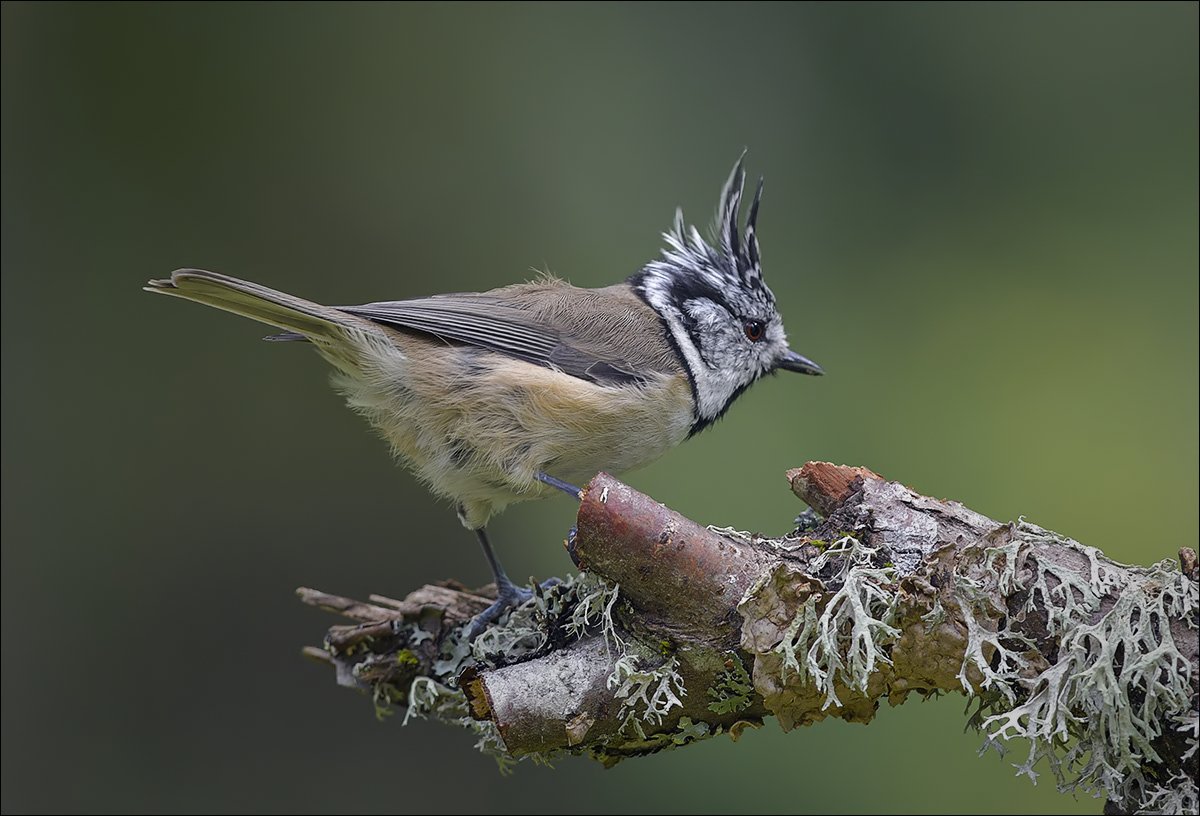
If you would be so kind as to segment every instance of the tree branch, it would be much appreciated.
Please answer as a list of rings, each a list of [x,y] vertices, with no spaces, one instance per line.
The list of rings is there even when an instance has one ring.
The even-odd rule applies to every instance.
[[[825,518],[778,539],[698,525],[603,473],[586,486],[568,553],[583,572],[536,597],[468,645],[463,626],[494,597],[494,587],[474,592],[456,583],[423,587],[401,601],[374,595],[366,604],[302,588],[300,599],[360,622],[329,629],[323,648],[304,653],[336,667],[338,683],[371,693],[381,716],[395,703],[409,716],[432,716],[468,727],[479,735],[479,746],[503,760],[584,752],[607,764],[726,732],[733,736],[773,714],[785,730],[831,717],[869,723],[883,698],[896,705],[912,694],[963,692],[977,701],[972,721],[999,750],[1011,738],[1028,738],[1031,752],[1020,771],[1036,777],[1035,765],[1044,759],[1062,787],[1103,792],[1112,811],[1195,811],[1200,677],[1195,552],[1180,550],[1182,569],[1167,561],[1145,568],[1117,564],[1093,549],[1025,522],[1001,524],[954,502],[931,499],[867,470],[812,462],[787,474],[792,490]]]

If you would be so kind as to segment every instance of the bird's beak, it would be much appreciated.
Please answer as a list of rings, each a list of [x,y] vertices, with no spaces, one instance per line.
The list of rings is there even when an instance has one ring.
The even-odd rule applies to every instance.
[[[821,375],[825,372],[819,365],[805,357],[793,351],[789,350],[776,362],[776,368],[787,370],[810,375]]]

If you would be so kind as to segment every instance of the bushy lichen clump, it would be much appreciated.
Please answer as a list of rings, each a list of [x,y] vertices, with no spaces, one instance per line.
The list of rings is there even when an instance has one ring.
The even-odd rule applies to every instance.
[[[1044,759],[1064,791],[1079,790],[1103,796],[1139,811],[1195,812],[1198,804],[1196,783],[1190,774],[1168,771],[1165,778],[1152,778],[1165,761],[1157,746],[1165,727],[1190,733],[1185,761],[1197,751],[1196,711],[1193,707],[1193,663],[1177,648],[1171,621],[1196,629],[1197,584],[1167,560],[1147,569],[1114,565],[1093,549],[1021,521],[1011,542],[985,550],[986,577],[1009,599],[1025,596],[1025,602],[1000,619],[1005,622],[991,638],[992,655],[984,655],[981,639],[972,641],[965,656],[983,675],[993,701],[977,715],[977,723],[991,741],[1028,738],[1031,750],[1017,771],[1036,781],[1035,764]],[[1045,633],[1057,642],[1057,658],[1048,666],[1033,664],[1024,652],[1030,641],[1021,631],[1023,622],[1034,614],[1044,621]],[[973,605],[976,612],[995,613],[994,604],[980,602],[988,593],[979,592]]]
[[[743,646],[756,654],[754,684],[784,725],[813,722],[828,713],[860,721],[869,720],[880,697],[903,690],[951,690],[955,684],[981,701],[972,722],[987,735],[986,748],[1020,737],[1029,741],[1030,754],[1017,770],[1037,781],[1034,766],[1044,759],[1064,791],[1085,790],[1142,811],[1194,812],[1197,806],[1196,781],[1161,755],[1164,728],[1187,734],[1186,763],[1197,751],[1197,715],[1192,703],[1194,666],[1176,645],[1171,623],[1196,629],[1197,584],[1166,561],[1147,569],[1118,566],[1093,549],[1023,522],[996,530],[995,546],[972,546],[945,561],[932,557],[922,573],[899,580],[885,553],[850,537],[843,537],[811,560],[804,571],[783,564],[750,588],[740,607],[744,615]],[[897,677],[890,663],[904,650],[906,673],[922,658],[929,662],[926,676],[940,681],[913,687],[914,676]],[[940,669],[949,658],[961,661],[957,676]],[[928,651],[914,659],[922,643]]]
[[[411,718],[423,718],[431,717],[466,728],[477,736],[476,749],[493,757],[502,773],[508,774],[517,761],[509,755],[495,726],[491,721],[474,719],[470,714],[464,693],[459,688],[441,683],[429,676],[418,676],[413,680],[405,699],[405,713],[402,724],[407,725]],[[443,660],[461,663],[468,651],[457,644],[451,644],[449,649],[443,650]],[[461,652],[462,657],[455,657],[455,652]],[[452,673],[444,676],[456,676]]]
[[[896,593],[888,587],[894,577],[894,568],[876,565],[878,551],[847,535],[828,547],[810,563],[809,572],[814,576],[833,569],[824,584],[838,588],[825,600],[819,612],[816,598],[801,607],[777,648],[783,659],[783,673],[795,672],[802,682],[812,682],[825,696],[824,708],[841,703],[836,690],[838,682],[864,692],[877,664],[891,662],[886,648],[900,634],[895,625]]]
[[[621,700],[621,714],[625,716],[627,723],[632,717],[659,726],[675,707],[683,707],[681,698],[687,694],[679,668],[678,658],[672,657],[655,668],[642,668],[646,661],[638,655],[627,653],[617,659],[607,682],[608,687],[614,691],[614,698]]]
[[[881,670],[891,666],[890,648],[900,634],[897,624],[898,598],[894,588],[895,568],[887,561],[887,554],[851,536],[841,536],[802,566],[784,561],[750,587],[738,607],[743,617],[742,647],[755,656],[753,685],[786,730],[797,724],[809,724],[830,715],[861,722],[872,719],[884,679]]]
[[[717,734],[709,724],[682,717],[673,730],[661,730],[687,694],[678,658],[664,655],[622,634],[615,617],[621,590],[596,576],[583,573],[538,593],[468,645],[459,629],[444,639],[431,676],[417,676],[405,694],[385,683],[376,683],[373,690],[377,713],[388,713],[393,700],[405,704],[404,724],[414,717],[431,717],[468,728],[480,737],[475,747],[495,757],[505,773],[517,762],[507,751],[493,722],[473,719],[464,693],[454,683],[468,665],[494,668],[519,662],[544,650],[552,638],[558,643],[596,634],[602,637],[614,663],[606,684],[620,704],[619,716],[623,718],[620,729],[604,743],[582,748],[608,765],[627,755],[673,747]],[[547,762],[551,757],[545,754],[528,754],[534,762]],[[734,698],[726,705],[743,705]],[[412,639],[428,633],[413,632]],[[647,726],[654,726],[654,733],[647,734]],[[735,694],[739,686],[729,685]]]
[[[566,627],[567,633],[574,638],[582,637],[589,629],[598,628],[601,632],[608,647],[619,654],[624,653],[625,643],[618,633],[614,609],[620,593],[620,584],[611,585],[600,579],[583,572],[577,579],[579,583],[575,593],[577,599]]]
[[[468,663],[489,667],[517,662],[541,650],[558,626],[576,638],[592,627],[598,628],[622,646],[611,616],[620,589],[584,572],[545,590],[538,588],[530,600],[507,614],[500,624],[489,628],[471,643],[466,642],[463,629],[454,630],[443,640],[440,652],[432,667],[435,677],[419,676],[414,679],[404,699],[406,725],[412,717],[431,717],[467,728],[478,736],[477,749],[496,758],[502,772],[509,772],[517,760],[509,754],[494,724],[489,720],[477,720],[470,715],[465,695],[454,683]],[[536,762],[546,762],[551,758],[532,753],[527,757]],[[379,695],[377,688],[375,696],[378,711]],[[449,683],[439,682],[436,678],[448,679]]]

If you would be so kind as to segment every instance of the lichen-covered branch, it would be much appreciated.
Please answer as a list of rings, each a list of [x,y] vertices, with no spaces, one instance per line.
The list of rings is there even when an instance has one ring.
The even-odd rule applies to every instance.
[[[772,715],[787,729],[832,717],[868,723],[884,698],[897,705],[911,694],[963,693],[974,700],[972,722],[998,750],[1020,737],[1029,753],[1017,767],[1033,779],[1042,760],[1061,786],[1108,796],[1110,812],[1196,812],[1200,686],[1196,555],[1183,548],[1179,565],[1165,560],[1148,568],[1119,565],[1093,549],[1023,521],[1001,524],[955,503],[926,497],[864,469],[811,462],[787,475],[794,492],[822,515],[778,539],[698,525],[603,473],[587,485],[568,552],[583,572],[543,592],[471,643],[464,642],[464,626],[490,599],[456,584],[423,587],[401,601],[374,595],[365,603],[300,589],[301,599],[359,622],[330,628],[323,647],[305,653],[336,668],[338,683],[370,693],[379,715],[430,716],[467,727],[502,762],[584,753],[606,763],[761,724]]]

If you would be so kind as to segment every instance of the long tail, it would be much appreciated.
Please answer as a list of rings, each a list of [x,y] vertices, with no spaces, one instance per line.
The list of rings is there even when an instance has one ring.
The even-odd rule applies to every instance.
[[[371,323],[334,308],[321,305],[247,281],[203,270],[181,269],[174,271],[169,279],[152,280],[143,288],[149,292],[177,297],[214,307],[301,335],[316,342],[318,346],[338,346],[346,341],[348,333],[374,333]]]

